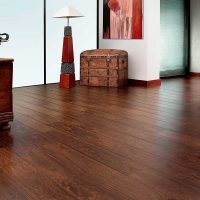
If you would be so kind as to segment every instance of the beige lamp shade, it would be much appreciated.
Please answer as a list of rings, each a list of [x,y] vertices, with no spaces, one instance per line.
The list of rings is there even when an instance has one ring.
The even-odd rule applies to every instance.
[[[83,15],[75,8],[71,6],[67,6],[63,8],[58,11],[53,17],[56,18],[72,18],[83,17]]]

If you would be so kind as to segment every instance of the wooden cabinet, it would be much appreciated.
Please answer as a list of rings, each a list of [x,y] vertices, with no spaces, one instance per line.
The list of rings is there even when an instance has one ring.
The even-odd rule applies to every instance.
[[[13,71],[13,59],[1,59],[0,57],[0,128],[8,124],[8,122],[12,121],[13,119],[13,111],[12,94],[12,89]]]

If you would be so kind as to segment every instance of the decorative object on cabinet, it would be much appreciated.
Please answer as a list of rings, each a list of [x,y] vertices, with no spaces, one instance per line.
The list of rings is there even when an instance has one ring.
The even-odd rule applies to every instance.
[[[64,29],[64,36],[63,45],[62,60],[61,69],[60,82],[59,87],[64,88],[70,88],[75,87],[75,74],[74,57],[73,44],[72,33],[72,29],[70,25],[69,27],[69,19],[72,18],[83,17],[83,15],[77,10],[73,7],[71,6],[67,6],[57,12],[54,16],[54,18],[67,18],[67,25]]]
[[[2,59],[1,57],[0,62],[0,128],[7,126],[10,121],[13,121],[13,111],[12,94],[12,88],[13,70],[13,59]]]
[[[4,34],[0,34],[0,46],[2,42],[8,42],[9,38],[9,35],[6,33],[2,33]]]
[[[108,49],[100,49],[96,50],[93,50],[85,51],[81,53],[81,77],[80,84],[83,86],[96,86],[117,87],[122,86],[127,84],[128,80],[128,54],[127,52],[122,50]]]
[[[143,0],[103,0],[103,38],[106,39],[142,39],[143,37]]]

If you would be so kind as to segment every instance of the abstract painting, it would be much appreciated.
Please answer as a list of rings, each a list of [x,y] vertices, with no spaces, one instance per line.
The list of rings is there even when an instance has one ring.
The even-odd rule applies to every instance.
[[[143,0],[103,0],[103,38],[106,39],[142,39],[143,37]]]

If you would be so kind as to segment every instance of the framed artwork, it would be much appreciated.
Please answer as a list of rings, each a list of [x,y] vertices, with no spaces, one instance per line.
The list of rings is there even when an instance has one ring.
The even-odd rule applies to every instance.
[[[103,0],[103,38],[106,39],[142,39],[143,37],[143,0]]]

